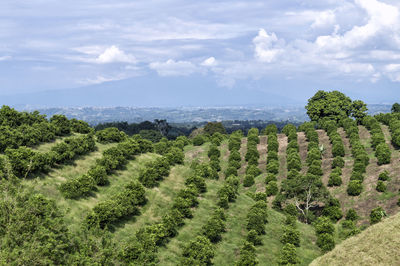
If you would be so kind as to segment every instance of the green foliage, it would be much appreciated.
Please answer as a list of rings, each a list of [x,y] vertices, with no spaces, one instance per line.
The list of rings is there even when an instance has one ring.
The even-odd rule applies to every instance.
[[[348,195],[353,196],[357,196],[361,194],[362,190],[362,184],[360,180],[351,180],[348,185],[347,191]]]
[[[247,242],[251,243],[255,246],[262,245],[262,241],[261,238],[255,230],[250,230],[247,235],[246,240]]]
[[[220,157],[220,150],[219,150],[217,145],[214,144],[210,146],[208,153],[208,157],[210,158],[214,156],[219,157]]]
[[[392,113],[400,113],[400,104],[396,102],[396,103],[393,104],[391,110]]]
[[[290,243],[297,247],[301,246],[300,245],[300,232],[296,229],[291,226],[287,226],[282,230],[284,231],[280,239],[280,241],[284,244]]]
[[[258,264],[259,262],[256,255],[256,250],[253,244],[249,242],[246,241],[240,251],[240,257],[238,261],[237,261],[235,265],[238,266],[254,266]]]
[[[284,212],[289,215],[292,216],[297,217],[298,213],[298,211],[297,207],[293,204],[291,204],[293,203],[289,204],[284,208]]]
[[[359,218],[358,214],[357,214],[356,210],[352,209],[349,209],[346,214],[346,220],[355,221],[357,221]]]
[[[279,162],[275,160],[270,162],[269,162],[266,167],[268,173],[270,173],[275,174],[275,175],[279,173]]]
[[[121,142],[125,140],[126,140],[127,136],[124,132],[120,131],[117,128],[111,127],[96,132],[97,141],[103,143]]]
[[[317,219],[314,224],[315,230],[318,236],[319,235],[324,234],[328,234],[333,235],[335,231],[335,228],[331,221],[328,217],[324,217],[322,216]]]
[[[308,115],[312,121],[319,121],[320,119],[327,118],[336,121],[349,117],[352,111],[352,100],[339,91],[335,91],[327,92],[320,90],[313,97],[309,99],[306,108]]]
[[[266,202],[262,201],[258,201],[251,207],[247,215],[247,227],[246,225],[247,230],[255,230],[259,235],[264,234],[265,234],[265,225],[267,222],[267,206]]]
[[[262,173],[260,169],[258,167],[253,165],[249,165],[246,169],[246,174],[251,175],[254,177],[256,177]]]
[[[316,241],[317,246],[321,248],[321,251],[325,253],[326,252],[331,251],[335,246],[335,242],[334,238],[331,234],[323,233],[319,235],[318,234],[317,243]]]
[[[264,133],[267,135],[276,135],[278,132],[277,126],[275,124],[271,124],[269,125],[265,128]],[[286,127],[286,132],[290,126],[287,127],[285,125],[284,129]]]
[[[383,217],[387,216],[386,215],[386,213],[382,207],[377,207],[372,210],[370,214],[370,225],[375,224],[381,221]]]
[[[221,122],[208,122],[204,127],[204,132],[210,135],[212,135],[216,133],[225,134],[226,134],[226,130],[224,126],[223,126]]]
[[[351,113],[352,117],[354,117],[359,124],[362,120],[367,114],[368,109],[366,104],[363,101],[359,100],[354,100],[352,104],[352,108]]]
[[[276,194],[278,193],[279,189],[276,181],[270,181],[266,186],[266,191],[265,189],[267,196],[277,195]]]
[[[200,146],[204,144],[205,142],[206,141],[204,136],[202,135],[198,135],[194,137],[192,141],[194,146]]]
[[[379,180],[386,181],[390,179],[389,172],[386,170],[385,170],[379,174]]]
[[[328,186],[332,187],[333,186],[340,186],[342,184],[342,180],[341,176],[337,173],[333,172],[329,177],[328,184]]]
[[[249,174],[246,174],[243,181],[243,185],[244,187],[248,187],[252,186],[255,182],[254,180],[254,176]]]
[[[378,192],[385,192],[387,188],[385,183],[383,181],[379,180],[378,180],[377,184],[376,189]]]
[[[74,199],[76,199],[82,196],[87,196],[91,194],[93,190],[95,190],[96,186],[96,182],[92,176],[86,175],[81,175],[81,176],[70,179],[69,181],[62,184],[61,185],[59,189],[65,198]]]
[[[211,242],[207,237],[201,236],[197,236],[196,239],[190,241],[188,245],[184,249],[182,254],[183,258],[182,257],[181,265],[211,265],[213,257],[215,256],[215,252]]]
[[[62,136],[70,134],[71,130],[71,125],[69,120],[63,115],[53,115],[50,119],[50,123],[55,126],[56,132],[55,132],[57,136]]]
[[[333,161],[332,162],[332,169],[337,168],[335,167],[343,168],[345,164],[345,162],[343,158],[341,157],[335,157]]]
[[[219,242],[222,238],[222,233],[225,232],[226,228],[225,221],[219,217],[220,216],[214,214],[207,222],[202,228],[202,234],[208,238],[211,242],[215,243]]]
[[[391,152],[389,146],[385,143],[381,143],[377,145],[375,155],[377,157],[379,166],[380,165],[385,164],[389,164],[391,159]]]
[[[278,260],[279,265],[292,265],[299,264],[300,262],[300,261],[297,254],[296,247],[292,244],[288,243],[283,246],[279,257],[279,262]]]

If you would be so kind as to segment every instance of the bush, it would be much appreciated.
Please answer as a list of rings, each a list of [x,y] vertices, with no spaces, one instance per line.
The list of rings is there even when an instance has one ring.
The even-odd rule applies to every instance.
[[[237,261],[235,265],[238,266],[256,265],[259,263],[257,259],[256,252],[256,250],[253,244],[249,242],[246,241],[240,251],[240,257],[238,261]]]
[[[331,221],[328,217],[320,217],[315,221],[314,225],[317,235],[324,234],[328,234],[333,235],[335,230],[334,226]]]
[[[264,133],[267,135],[272,135],[270,134],[276,135],[278,132],[277,126],[275,124],[271,124],[269,125],[265,128]],[[290,125],[289,127],[284,126],[286,127],[286,130],[290,129]]]
[[[321,161],[319,160],[315,160],[308,169],[307,173],[312,174],[317,176],[321,176],[323,175],[323,171],[321,167]]]
[[[298,213],[298,209],[297,208],[294,204],[289,204],[284,208],[284,212],[289,215],[292,216],[297,217]]]
[[[96,185],[103,186],[108,184],[109,182],[107,175],[107,172],[105,168],[99,165],[97,165],[93,167],[88,171],[88,176],[92,177],[95,182]]]
[[[265,223],[267,223],[267,206],[266,202],[260,201],[258,201],[251,207],[247,215],[247,230],[255,230],[259,235],[264,234],[265,234]]]
[[[377,223],[381,221],[384,216],[386,216],[386,212],[384,211],[382,207],[378,207],[374,209],[373,209],[370,214],[370,224],[372,225]]]
[[[343,158],[341,157],[335,157],[332,163],[332,169],[337,168],[335,167],[343,168],[345,164],[345,162]]]
[[[260,245],[262,245],[262,241],[261,238],[255,230],[250,230],[248,233],[247,238],[246,236],[246,241],[247,241],[251,243],[255,246]]]
[[[97,141],[101,143],[105,143],[120,142],[126,139],[127,137],[127,135],[123,132],[114,127],[110,127],[96,132]]]
[[[285,228],[284,226],[284,232],[280,239],[280,241],[284,244],[290,243],[291,244],[298,247],[300,246],[300,232],[296,229],[290,226],[286,226]]]
[[[184,248],[182,253],[183,257],[181,263],[183,265],[212,265],[212,260],[215,255],[215,251],[210,240],[206,237],[202,236],[197,236],[195,240],[190,241],[188,245]]]
[[[219,242],[222,238],[222,233],[226,231],[225,223],[221,218],[216,216],[212,216],[202,228],[202,234],[208,238],[211,242],[215,243]]]
[[[185,184],[185,185],[189,186],[190,185],[194,185],[200,193],[203,193],[207,191],[205,179],[197,175],[194,174],[192,175],[186,179]]]
[[[336,157],[343,157],[345,154],[344,146],[342,142],[341,141],[339,142],[340,141],[335,141],[334,143],[333,141],[332,152],[333,156]]]
[[[351,180],[348,185],[347,191],[348,195],[353,196],[357,196],[361,194],[362,190],[362,185],[361,181],[357,180]]]
[[[252,186],[255,182],[254,180],[254,176],[249,174],[246,174],[244,179],[243,181],[243,185],[244,187],[248,187]]]
[[[322,251],[323,252],[327,252],[332,250],[335,246],[335,242],[334,237],[330,234],[325,233],[318,235],[318,236],[316,244]]]
[[[251,175],[255,177],[256,177],[261,174],[261,170],[257,167],[253,165],[249,165],[246,169],[246,174]]]
[[[379,192],[385,192],[387,188],[386,184],[382,181],[380,180],[379,179],[377,183],[376,190]]]
[[[237,176],[237,169],[238,168],[234,167],[231,166],[230,168],[229,166],[225,172],[225,177],[231,176],[232,175]]]
[[[289,243],[288,243],[283,246],[279,257],[279,262],[278,260],[279,265],[294,265],[300,263],[300,261],[298,258],[296,248],[295,246]]]
[[[267,164],[266,168],[268,173],[278,174],[279,172],[279,162],[277,161],[271,161],[271,162]]]
[[[278,193],[279,189],[276,181],[273,181],[269,182],[266,186],[266,192],[267,196],[277,195],[276,194]]]
[[[62,184],[61,183],[60,190],[61,192],[65,198],[74,199],[79,198],[79,197],[88,195],[95,189],[96,183],[94,179],[91,176],[87,175],[83,175],[76,178],[71,179],[66,182]]]
[[[205,139],[204,136],[200,135],[198,135],[194,137],[192,141],[194,146],[200,146],[204,144],[205,143]]]
[[[382,172],[379,174],[379,180],[386,181],[390,179],[389,172],[386,170]]]
[[[381,143],[376,147],[375,156],[377,157],[379,166],[380,165],[385,164],[389,164],[391,159],[391,153],[390,149],[386,143]]]
[[[340,186],[342,183],[342,179],[340,175],[336,173],[331,173],[331,174],[328,181],[328,186]]]
[[[356,221],[360,218],[359,217],[357,213],[354,209],[349,209],[346,214],[346,220]]]
[[[218,146],[213,144],[214,145],[211,145],[209,150],[208,153],[208,157],[211,158],[213,156],[220,157],[220,153],[221,155],[219,148],[218,150]]]
[[[276,174],[271,173],[267,173],[265,180],[266,185],[267,184],[272,181],[277,181],[277,179]]]

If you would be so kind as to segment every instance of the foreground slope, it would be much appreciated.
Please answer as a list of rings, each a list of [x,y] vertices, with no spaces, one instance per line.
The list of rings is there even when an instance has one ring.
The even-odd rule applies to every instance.
[[[379,223],[368,228],[358,235],[350,238],[344,241],[333,250],[325,255],[318,258],[310,264],[315,266],[320,265],[398,265],[400,258],[400,213],[386,219]]]

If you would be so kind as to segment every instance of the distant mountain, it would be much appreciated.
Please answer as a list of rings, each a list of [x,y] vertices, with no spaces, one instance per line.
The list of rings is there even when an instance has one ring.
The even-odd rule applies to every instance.
[[[0,96],[0,103],[20,107],[32,106],[35,107],[61,107],[96,106],[109,107],[118,106],[141,107],[165,107],[188,106],[214,106],[247,105],[277,106],[299,104],[303,104],[303,102],[277,93],[272,93],[248,88],[245,82],[239,83],[232,89],[217,86],[214,80],[204,76],[190,77],[174,77],[144,76],[124,80],[108,82],[79,88],[47,91],[14,95]]]

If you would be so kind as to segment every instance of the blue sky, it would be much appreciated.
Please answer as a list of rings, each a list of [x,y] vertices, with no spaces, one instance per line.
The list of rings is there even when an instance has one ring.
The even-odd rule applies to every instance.
[[[0,94],[4,95],[70,88],[76,88],[151,76],[162,85],[166,77],[183,78],[196,80],[200,77],[213,80],[216,89],[238,89],[245,84],[249,84],[243,89],[277,93],[294,98],[309,98],[316,89],[340,89],[349,94],[371,102],[389,101],[400,96],[400,1],[388,0],[316,0],[222,1],[155,0],[139,1],[117,0],[110,1],[100,0],[1,0],[0,5]]]

